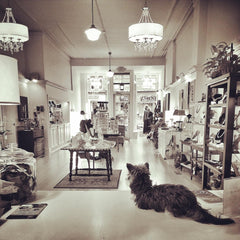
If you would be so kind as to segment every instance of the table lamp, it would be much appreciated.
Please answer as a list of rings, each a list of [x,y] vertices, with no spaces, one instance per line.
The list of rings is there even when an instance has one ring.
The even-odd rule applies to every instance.
[[[178,116],[179,118],[179,120],[175,122],[179,124],[178,125],[177,129],[178,131],[182,131],[182,123],[183,121],[181,119],[182,116],[185,116],[185,110],[179,109],[181,110],[175,109],[173,114],[174,116]]]

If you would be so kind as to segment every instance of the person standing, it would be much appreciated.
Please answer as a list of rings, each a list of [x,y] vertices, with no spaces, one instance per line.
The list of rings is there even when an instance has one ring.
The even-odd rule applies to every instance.
[[[145,106],[143,117],[143,133],[147,133],[148,131],[148,120],[149,110],[148,106]]]

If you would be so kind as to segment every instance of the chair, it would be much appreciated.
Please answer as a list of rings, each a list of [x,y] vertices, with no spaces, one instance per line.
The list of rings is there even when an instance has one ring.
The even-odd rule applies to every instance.
[[[122,144],[122,147],[124,145],[125,135],[125,126],[123,125],[119,125],[118,128],[118,130],[121,136],[119,136],[119,144]]]

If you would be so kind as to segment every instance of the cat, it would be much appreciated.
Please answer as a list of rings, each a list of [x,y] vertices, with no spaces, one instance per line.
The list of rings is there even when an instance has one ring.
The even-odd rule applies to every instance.
[[[135,194],[135,201],[137,206],[141,209],[153,209],[158,212],[163,212],[167,210],[172,213],[176,217],[188,217],[200,223],[221,225],[234,223],[233,219],[227,218],[218,218],[212,215],[206,210],[201,207],[198,203],[194,193],[189,190],[185,186],[181,185],[167,184],[156,185],[152,185],[152,180],[150,179],[149,162],[141,165],[134,165],[127,163],[126,165],[129,172],[128,177],[130,184],[131,193]]]

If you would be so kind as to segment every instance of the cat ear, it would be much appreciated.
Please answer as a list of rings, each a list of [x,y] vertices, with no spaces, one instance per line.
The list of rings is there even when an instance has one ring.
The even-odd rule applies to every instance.
[[[144,165],[146,166],[149,171],[149,163],[147,161]]]
[[[132,164],[128,163],[126,165],[128,170],[131,171],[135,168],[134,167]]]

